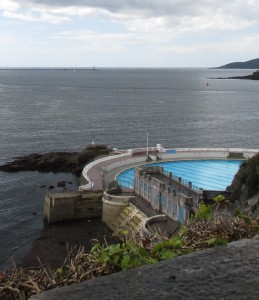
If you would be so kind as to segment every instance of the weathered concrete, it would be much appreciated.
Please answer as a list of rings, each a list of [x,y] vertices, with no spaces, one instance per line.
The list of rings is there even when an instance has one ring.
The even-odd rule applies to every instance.
[[[73,286],[55,289],[31,298],[39,300],[74,299],[138,299],[237,299],[259,299],[259,240],[242,240],[228,245],[202,251],[153,265],[149,265],[97,279],[89,281]]]
[[[149,203],[153,209],[168,216],[172,219],[181,223],[187,223],[189,219],[191,211],[198,210],[198,206],[203,194],[203,190],[193,188],[190,182],[186,184],[182,182],[181,177],[176,177],[170,172],[167,176],[164,172],[163,168],[158,166],[144,166],[135,168],[134,187],[134,192]]]
[[[98,191],[94,192],[90,191],[82,192],[72,192],[56,193],[52,193],[48,191],[45,196],[44,207],[44,220],[47,224],[51,224],[59,221],[79,219],[90,218],[101,217],[102,213],[102,203],[101,199],[103,194],[102,191]]]
[[[132,194],[128,195],[121,195],[121,192],[115,189],[111,189],[113,190],[104,191],[102,200],[103,204],[102,209],[102,222],[106,224],[109,227],[113,229],[112,223],[114,222],[120,213],[124,208],[129,206],[131,198],[133,197]]]

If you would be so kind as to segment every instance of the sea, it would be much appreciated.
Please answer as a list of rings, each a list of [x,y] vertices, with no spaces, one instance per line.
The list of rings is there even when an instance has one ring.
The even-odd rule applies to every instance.
[[[91,142],[105,144],[110,148],[125,149],[139,147],[146,147],[146,137],[149,132],[149,145],[154,146],[159,143],[165,148],[188,147],[212,147],[259,148],[259,82],[250,80],[226,79],[217,79],[251,74],[254,70],[235,70],[192,68],[169,68],[165,69],[139,68],[111,68],[79,69],[66,68],[64,69],[0,69],[0,165],[9,162],[15,158],[33,153],[44,153],[52,151],[81,151]],[[69,182],[68,189],[78,189],[77,179],[71,174],[57,173],[22,172],[12,173],[0,172],[0,270],[10,266],[11,260],[19,261],[30,249],[32,241],[38,237],[43,226],[43,201],[47,189],[61,180]]]

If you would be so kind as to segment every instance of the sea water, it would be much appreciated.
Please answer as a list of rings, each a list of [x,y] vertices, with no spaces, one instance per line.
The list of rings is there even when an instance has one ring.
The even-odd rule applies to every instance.
[[[96,70],[70,70],[66,69],[40,70],[0,70],[0,165],[14,158],[32,153],[43,153],[51,151],[81,151],[85,146],[93,141],[122,149],[146,146],[146,133],[149,132],[149,146],[161,144],[166,148],[189,147],[222,147],[259,148],[259,137],[258,128],[259,120],[258,101],[259,81],[243,80],[223,80],[211,78],[226,77],[251,74],[254,70],[184,69],[118,69],[96,68]],[[48,186],[60,180],[74,181],[71,174],[61,174],[30,172],[8,173],[0,172],[0,255],[2,259],[12,254],[18,259],[24,253],[20,252],[38,235],[42,225],[43,198]]]

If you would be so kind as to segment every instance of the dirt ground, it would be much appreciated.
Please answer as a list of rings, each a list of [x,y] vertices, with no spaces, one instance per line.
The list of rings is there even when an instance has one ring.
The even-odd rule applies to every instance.
[[[39,258],[42,264],[50,264],[51,268],[56,268],[62,265],[68,254],[68,250],[75,246],[78,247],[82,244],[87,252],[91,249],[94,244],[94,240],[98,240],[103,245],[106,239],[108,243],[117,242],[118,240],[111,236],[111,232],[101,221],[101,219],[88,219],[86,220],[79,220],[59,223],[47,226],[41,232],[37,240],[35,240],[29,253],[22,259],[21,264],[24,267],[36,267],[40,265]]]

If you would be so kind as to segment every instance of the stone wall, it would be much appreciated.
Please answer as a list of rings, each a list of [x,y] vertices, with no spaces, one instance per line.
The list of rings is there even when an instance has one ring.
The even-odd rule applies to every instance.
[[[128,232],[127,237],[128,240],[140,241],[141,237],[141,232],[143,224],[147,218],[147,216],[130,202],[134,197],[132,193],[122,193],[120,189],[111,189],[104,192],[102,200],[103,204],[102,221],[106,226],[112,230],[114,235],[124,241],[124,237],[121,232],[124,231]]]
[[[111,225],[125,207],[128,207],[132,198],[132,195],[121,195],[119,190],[113,189],[106,191],[103,193],[102,204],[103,202],[102,215],[102,221],[110,228],[114,227],[112,226]]]
[[[92,192],[77,192],[55,193],[48,192],[45,196],[44,207],[44,219],[45,223],[50,224],[55,222],[67,220],[88,218],[101,217],[102,213],[102,192]]]

